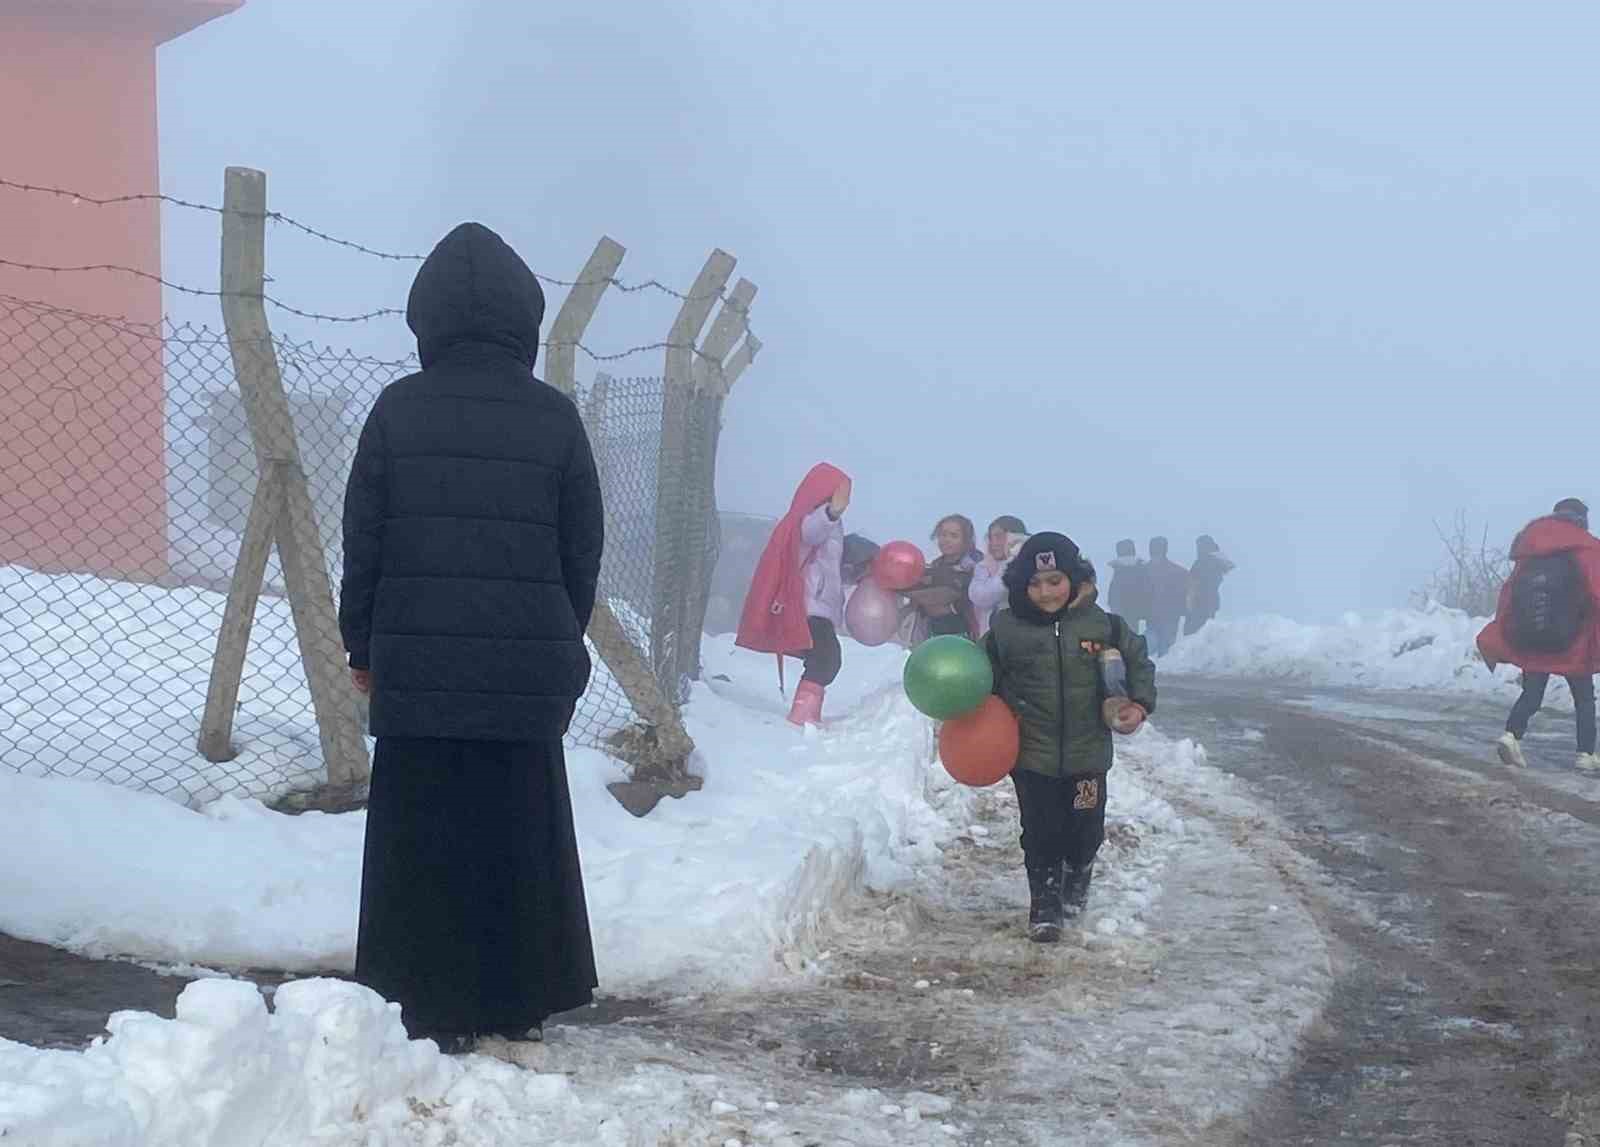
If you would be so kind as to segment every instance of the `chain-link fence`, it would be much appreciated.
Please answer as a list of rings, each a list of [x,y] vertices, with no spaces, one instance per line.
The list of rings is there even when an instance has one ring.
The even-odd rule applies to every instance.
[[[227,334],[194,325],[146,326],[0,297],[0,604],[0,764],[22,773],[102,779],[197,803],[227,794],[268,796],[314,785],[327,774],[323,740],[301,653],[280,543],[268,556],[232,715],[233,759],[213,762],[197,748],[215,656],[262,469]],[[686,578],[707,578],[716,561],[715,508],[709,489],[721,403],[698,414],[665,515],[676,531],[665,546],[660,539],[663,385],[660,379],[615,380],[602,375],[578,389],[602,477],[609,520],[600,599],[616,624],[597,629],[611,656],[596,655],[593,681],[570,730],[569,743],[616,749],[641,720],[615,646],[618,630],[638,653],[661,693],[676,701],[693,666],[676,634],[704,619],[705,587],[686,588]],[[276,337],[273,341],[327,577],[336,591],[343,559],[340,520],[345,481],[364,417],[384,385],[417,367],[413,361],[384,361]],[[682,602],[662,627],[659,602]],[[650,640],[665,631],[672,649]]]

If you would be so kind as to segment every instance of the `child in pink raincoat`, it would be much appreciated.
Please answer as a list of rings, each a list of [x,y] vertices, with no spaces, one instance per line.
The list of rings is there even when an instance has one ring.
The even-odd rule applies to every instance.
[[[845,591],[842,564],[846,539],[842,519],[851,497],[851,479],[833,465],[822,463],[812,468],[798,488],[789,510],[773,530],[748,591],[736,640],[740,647],[778,655],[781,688],[783,675],[782,657],[799,657],[804,666],[788,719],[796,725],[820,724],[826,688],[836,679],[843,662],[837,633],[844,623]]]

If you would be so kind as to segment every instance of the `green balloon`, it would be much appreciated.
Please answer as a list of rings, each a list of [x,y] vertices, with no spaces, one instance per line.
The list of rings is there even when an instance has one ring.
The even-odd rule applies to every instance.
[[[988,656],[980,647],[963,636],[947,635],[929,639],[914,650],[905,665],[903,683],[907,697],[921,713],[938,720],[953,718],[975,710],[993,690],[993,672]]]

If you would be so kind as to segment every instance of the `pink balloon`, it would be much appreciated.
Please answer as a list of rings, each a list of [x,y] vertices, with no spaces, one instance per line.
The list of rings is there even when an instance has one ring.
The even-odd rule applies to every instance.
[[[884,589],[871,575],[861,581],[852,594],[846,608],[846,627],[850,636],[863,645],[876,646],[883,644],[895,635],[899,626],[899,603],[896,595]]]
[[[873,562],[872,573],[881,587],[894,591],[910,589],[923,578],[925,570],[925,559],[921,549],[911,542],[903,541],[893,541],[882,547]]]

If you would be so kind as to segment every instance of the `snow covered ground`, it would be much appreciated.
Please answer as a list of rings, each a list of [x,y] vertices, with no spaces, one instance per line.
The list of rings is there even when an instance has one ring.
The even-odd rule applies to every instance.
[[[217,978],[190,985],[174,1021],[130,1012],[111,1017],[109,1035],[84,1052],[40,1051],[0,1041],[0,1136],[10,1145],[408,1144],[985,1143],[996,1114],[1038,1103],[1038,1088],[1065,1088],[1036,1112],[1044,1143],[1061,1124],[1092,1128],[1098,1143],[1153,1143],[1206,1126],[1280,1072],[1327,990],[1327,956],[1313,922],[1264,859],[1239,851],[1239,833],[1195,820],[1195,815],[1238,816],[1241,799],[1195,746],[1148,731],[1122,745],[1111,788],[1110,833],[1092,910],[1077,941],[1046,953],[1020,940],[1024,887],[1016,869],[1014,804],[1005,785],[979,793],[954,785],[935,762],[932,726],[910,709],[896,687],[904,653],[847,646],[845,675],[829,693],[830,728],[801,735],[784,723],[772,659],[738,652],[726,639],[706,646],[706,678],[688,709],[706,789],[634,820],[603,789],[618,770],[598,753],[569,756],[601,981],[608,992],[681,1000],[679,1024],[703,1017],[705,1044],[680,1047],[670,1029],[627,1025],[557,1029],[524,1069],[484,1056],[441,1058],[432,1044],[406,1040],[395,1009],[360,987],[332,979],[297,980],[277,990],[270,1012],[251,983]],[[172,963],[345,970],[351,963],[362,814],[284,816],[232,797],[195,812],[156,797],[89,782],[0,776],[0,930],[96,954],[116,953]],[[922,1006],[1003,1037],[1000,1044],[954,1050],[984,1082],[978,1092],[949,1095],[777,1069],[742,1037],[717,1051],[715,1004],[730,998],[739,1013],[782,1015],[785,1000],[820,1001],[844,1030],[869,1008],[894,1032]],[[894,933],[904,947],[889,954],[892,990],[841,994]],[[949,921],[921,932],[901,926],[910,917]],[[942,952],[950,958],[946,981],[931,970]]]
[[[865,706],[870,716],[836,737],[800,736],[783,720],[774,677],[766,713],[703,688],[688,711],[707,785],[702,793],[664,803],[642,821],[627,814],[604,787],[624,774],[614,761],[591,749],[570,752],[569,768],[602,978],[612,991],[641,991],[662,980],[678,985],[748,983],[780,966],[783,951],[803,947],[828,905],[855,886],[887,886],[915,864],[931,861],[953,829],[939,806],[955,806],[965,795],[948,783],[930,804],[931,729],[893,688],[904,653],[861,649],[834,691],[838,706]],[[80,780],[28,777],[0,771],[0,931],[95,956],[120,955],[167,963],[345,972],[352,968],[364,814],[280,816],[254,800],[226,797],[196,811],[148,793]],[[714,684],[765,702],[771,660],[735,654],[727,640],[707,652],[708,676],[725,663],[750,681]]]
[[[1310,625],[1275,616],[1218,619],[1194,636],[1184,638],[1160,664],[1165,672],[1202,675],[1276,678],[1311,685],[1349,686],[1369,689],[1464,692],[1504,699],[1517,695],[1518,669],[1504,664],[1491,673],[1476,651],[1475,638],[1488,621],[1439,606],[1425,609],[1390,610],[1375,614],[1347,614],[1338,625]],[[1571,710],[1571,696],[1563,680],[1552,683],[1547,705]]]
[[[73,574],[47,575],[13,565],[0,565],[0,608],[6,619],[0,638],[0,767],[26,775],[99,779],[199,803],[230,793],[266,795],[312,781],[321,764],[320,747],[286,600],[263,597],[259,604],[234,728],[241,756],[221,766],[206,761],[195,748],[225,595],[198,588],[170,588]]]

